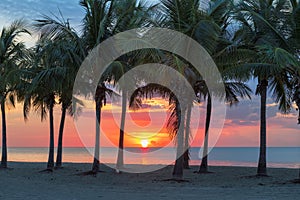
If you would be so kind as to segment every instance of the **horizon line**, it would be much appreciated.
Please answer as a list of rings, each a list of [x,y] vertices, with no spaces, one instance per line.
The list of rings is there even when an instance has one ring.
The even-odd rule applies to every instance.
[[[259,146],[217,146],[213,147],[207,147],[210,148],[243,148],[259,148]],[[50,148],[47,146],[36,146],[32,147],[24,146],[25,147],[17,146],[12,146],[7,148]],[[299,146],[267,146],[267,148],[300,148]],[[93,146],[89,147],[80,146],[76,146],[72,147],[73,146],[70,146],[66,147],[62,147],[65,148],[94,148]],[[100,147],[103,148],[116,148],[118,147],[106,146],[104,147]],[[161,147],[148,147],[145,149],[150,148],[167,148],[163,146]],[[192,148],[201,148],[201,146],[192,146],[194,147],[189,147]],[[123,147],[126,148],[144,148],[142,147]],[[175,146],[173,147],[166,147],[169,148],[175,148]],[[56,148],[57,148],[57,146],[53,147]]]

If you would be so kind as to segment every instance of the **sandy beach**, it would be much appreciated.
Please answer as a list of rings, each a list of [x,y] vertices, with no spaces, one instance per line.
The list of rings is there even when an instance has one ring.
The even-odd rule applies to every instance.
[[[297,169],[269,169],[269,177],[262,178],[248,177],[255,174],[256,168],[238,167],[211,167],[212,174],[196,174],[192,173],[198,168],[196,166],[184,171],[184,178],[188,181],[179,183],[172,181],[166,181],[171,177],[172,165],[154,172],[143,174],[127,174],[129,173],[116,174],[114,170],[102,165],[101,168],[104,172],[97,175],[97,177],[89,176],[79,176],[78,174],[90,169],[90,164],[79,164],[69,163],[65,164],[63,169],[57,170],[52,173],[40,173],[39,171],[44,169],[46,163],[27,163],[11,162],[10,169],[4,170],[0,170],[0,200],[15,200],[20,199],[29,200],[41,199],[46,200],[50,199],[61,200],[102,199],[171,199],[296,199],[299,195],[299,184],[294,184],[288,181],[296,178],[298,173]]]

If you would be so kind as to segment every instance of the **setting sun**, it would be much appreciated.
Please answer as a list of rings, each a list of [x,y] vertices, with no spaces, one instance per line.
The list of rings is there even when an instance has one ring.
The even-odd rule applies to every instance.
[[[143,148],[147,148],[149,143],[148,140],[141,140],[141,145]]]

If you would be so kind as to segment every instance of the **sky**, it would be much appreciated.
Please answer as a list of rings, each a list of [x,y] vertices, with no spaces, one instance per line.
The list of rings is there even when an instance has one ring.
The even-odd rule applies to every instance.
[[[216,146],[225,147],[252,147],[259,146],[259,118],[260,98],[252,94],[252,100],[243,100],[236,106],[227,109],[224,127],[218,140]],[[51,13],[58,13],[58,7],[66,19],[70,19],[71,24],[79,31],[81,28],[80,24],[84,14],[84,10],[79,5],[77,0],[0,0],[0,30],[5,26],[9,25],[14,19],[25,18],[30,23],[34,19],[39,18],[42,14],[51,15]],[[154,99],[151,101],[143,102],[149,106],[137,112],[130,111],[129,114],[139,126],[144,127],[143,131],[135,132],[134,127],[126,126],[125,146],[130,146],[139,147],[145,138],[151,147],[157,147],[164,146],[171,142],[165,126],[155,134],[153,132],[160,123],[165,120],[168,115],[166,112],[166,102],[160,99]],[[7,123],[8,147],[47,147],[49,142],[49,127],[47,119],[42,124],[38,114],[32,111],[28,121],[25,122],[22,113],[22,105],[18,104],[15,108],[7,107]],[[295,110],[287,115],[283,115],[278,111],[278,107],[269,96],[267,108],[267,142],[268,146],[300,146],[300,136],[299,125],[297,125],[297,115]],[[80,122],[76,121],[69,116],[67,117],[66,122],[64,138],[64,147],[80,147],[83,145],[93,146],[93,141],[94,127],[92,117],[87,115],[86,118],[91,120],[91,126],[86,126],[84,131],[80,130]],[[117,144],[118,140],[118,128],[116,124],[112,119],[111,113],[108,108],[103,110],[102,119],[102,130],[108,133],[108,137],[112,144]],[[202,121],[197,129],[193,129],[195,138],[191,146],[201,146],[203,139],[203,117],[206,111],[200,106]],[[55,141],[57,141],[57,136],[60,118],[60,109],[58,105],[55,109]],[[32,38],[23,38],[28,45],[33,45],[35,36]],[[255,81],[249,81],[249,85],[254,89],[256,85]],[[103,146],[111,146],[109,142]]]

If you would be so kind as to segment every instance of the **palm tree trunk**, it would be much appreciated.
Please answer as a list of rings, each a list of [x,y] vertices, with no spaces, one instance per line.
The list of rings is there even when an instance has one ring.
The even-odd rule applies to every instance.
[[[182,180],[183,178],[183,154],[184,136],[184,126],[180,123],[184,123],[185,121],[185,117],[184,113],[182,114],[180,110],[180,106],[178,102],[176,104],[176,110],[178,121],[178,127],[179,125],[178,131],[176,136],[177,138],[177,146],[176,159],[173,171],[173,179],[178,180]]]
[[[7,143],[6,126],[6,121],[5,106],[5,102],[6,101],[2,100],[1,105],[2,121],[2,153],[1,164],[1,168],[7,168]]]
[[[49,100],[51,101],[49,107],[49,115],[50,131],[50,139],[49,150],[49,154],[47,166],[47,170],[52,171],[54,167],[54,120],[53,113],[54,103],[54,99]]]
[[[257,175],[260,176],[267,176],[266,159],[266,109],[267,91],[268,81],[264,79],[260,82],[260,86],[261,104],[261,113],[260,136],[260,150],[258,166],[257,171]]]
[[[189,145],[190,129],[191,112],[191,105],[188,105],[187,112],[186,120],[185,135],[185,145],[184,150],[185,148],[184,159],[184,163],[183,165],[184,169],[188,169],[190,168],[189,163]]]
[[[58,168],[62,167],[62,156],[63,136],[65,120],[67,108],[64,104],[63,102],[62,108],[62,112],[60,124],[59,131],[58,143],[57,152],[56,163],[56,167]]]
[[[96,131],[95,144],[94,159],[92,169],[92,173],[97,174],[100,168],[99,153],[100,155],[100,131],[101,113],[101,102],[97,103],[97,100],[96,103]]]
[[[116,168],[119,169],[123,167],[124,163],[124,157],[123,153],[124,145],[124,135],[125,121],[127,105],[127,92],[123,92],[122,99],[122,110],[121,119],[120,130],[119,145],[117,161],[117,165]]]
[[[208,144],[209,130],[211,117],[212,107],[212,103],[210,94],[209,93],[207,100],[207,109],[206,116],[205,133],[205,137],[204,141],[203,154],[201,163],[199,171],[199,173],[207,173],[208,171]]]

